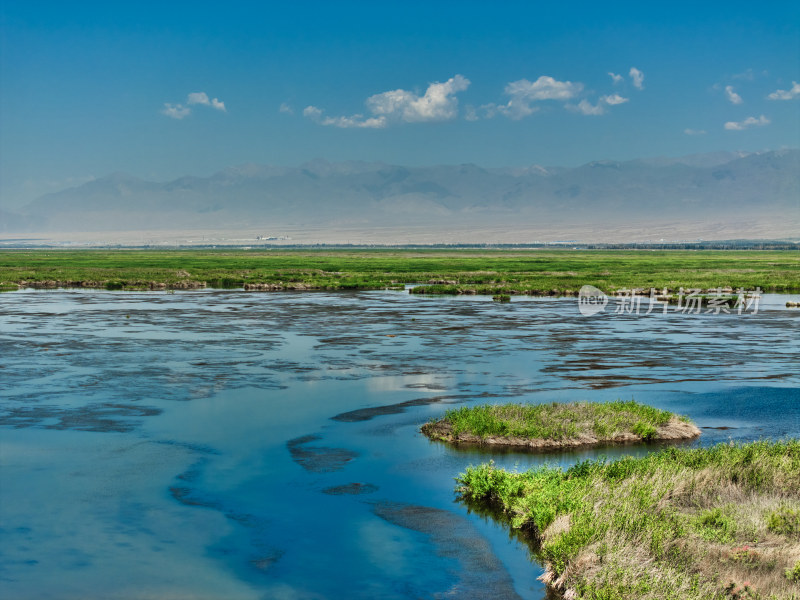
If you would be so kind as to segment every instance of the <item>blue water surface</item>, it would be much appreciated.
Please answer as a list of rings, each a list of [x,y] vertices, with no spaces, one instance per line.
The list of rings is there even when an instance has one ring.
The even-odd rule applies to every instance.
[[[697,444],[800,435],[799,311],[784,308],[785,296],[765,296],[756,314],[579,315],[576,299],[518,299],[503,305],[484,297],[426,297],[397,292],[323,293],[246,293],[241,291],[133,292],[24,290],[0,295],[0,594],[10,598],[150,598],[233,599],[398,598],[545,598],[540,566],[530,560],[528,548],[503,527],[455,502],[454,477],[469,465],[490,459],[507,468],[523,469],[546,462],[566,465],[587,457],[646,453],[659,446],[630,446],[545,454],[457,449],[429,441],[418,432],[421,424],[452,406],[480,403],[634,399],[690,416],[704,431]]]

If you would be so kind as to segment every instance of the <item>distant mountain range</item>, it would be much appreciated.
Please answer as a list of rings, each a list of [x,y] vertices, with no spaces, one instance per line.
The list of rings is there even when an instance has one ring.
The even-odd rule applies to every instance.
[[[250,165],[228,168],[209,177],[184,177],[162,184],[119,173],[38,198],[16,214],[0,211],[0,232],[41,232],[217,229],[258,228],[276,232],[283,228],[382,228],[427,227],[468,233],[471,228],[520,228],[568,232],[573,224],[613,230],[669,225],[678,232],[682,224],[713,223],[728,236],[748,237],[748,223],[759,223],[759,232],[771,231],[771,237],[800,236],[800,149],[757,153],[714,153],[674,159],[646,159],[622,162],[595,161],[576,168],[540,167],[493,169],[471,165],[419,167],[394,166],[381,163],[313,161],[296,167]]]

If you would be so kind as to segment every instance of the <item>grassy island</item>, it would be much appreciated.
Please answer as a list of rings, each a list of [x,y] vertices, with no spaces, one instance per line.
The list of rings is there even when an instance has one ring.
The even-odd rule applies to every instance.
[[[431,439],[460,444],[505,445],[544,449],[662,440],[692,439],[700,435],[700,430],[687,419],[631,400],[602,403],[577,402],[573,403],[555,403],[534,405],[518,404],[486,405],[453,409],[446,412],[442,418],[422,425],[422,432]]]
[[[601,460],[580,462],[566,470],[546,466],[523,473],[511,473],[488,464],[470,468],[457,479],[462,500],[477,510],[493,510],[517,532],[522,531],[534,542],[534,553],[547,567],[541,579],[570,599],[638,600],[643,599],[718,600],[746,599],[800,599],[800,439],[779,442],[762,441],[746,444],[725,444],[699,449],[669,448],[641,458],[626,457],[612,462]]]

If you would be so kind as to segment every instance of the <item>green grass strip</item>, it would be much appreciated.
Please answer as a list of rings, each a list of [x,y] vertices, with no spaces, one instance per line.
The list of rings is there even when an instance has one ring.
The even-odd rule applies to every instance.
[[[0,250],[0,284],[59,283],[117,289],[150,289],[156,284],[179,287],[190,282],[200,282],[212,287],[240,287],[251,284],[269,289],[378,289],[410,283],[429,284],[415,289],[416,293],[441,294],[481,293],[490,295],[575,293],[586,283],[608,292],[624,288],[708,288],[726,287],[781,292],[800,290],[800,251],[691,251],[675,250],[653,251],[602,250],[573,251],[557,250],[510,251],[490,250],[317,250],[277,249],[184,249],[174,250],[128,249],[110,250],[106,249]]]

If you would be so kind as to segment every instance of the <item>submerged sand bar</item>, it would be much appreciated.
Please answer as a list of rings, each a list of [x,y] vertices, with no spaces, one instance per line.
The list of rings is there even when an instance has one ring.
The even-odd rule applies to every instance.
[[[701,431],[685,417],[632,401],[616,401],[605,403],[576,402],[572,403],[483,405],[448,410],[442,418],[426,423],[420,430],[431,439],[456,444],[471,444],[491,446],[513,446],[544,450],[621,443],[670,440],[686,440],[698,437]]]

